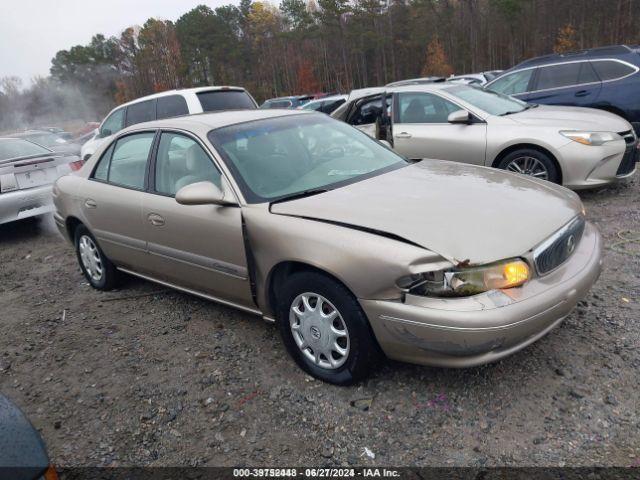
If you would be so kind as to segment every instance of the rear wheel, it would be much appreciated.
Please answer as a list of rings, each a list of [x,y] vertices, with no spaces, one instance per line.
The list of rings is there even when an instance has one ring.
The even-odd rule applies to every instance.
[[[115,267],[104,254],[98,245],[95,239],[85,226],[79,225],[75,231],[75,243],[77,256],[80,267],[85,277],[94,288],[101,290],[111,290],[116,286],[118,278],[118,273]]]
[[[512,172],[531,176],[542,180],[546,180],[555,183],[560,183],[560,173],[554,161],[546,154],[540,151],[532,149],[520,149],[510,153],[502,159],[498,166],[500,168]]]
[[[320,273],[312,272],[300,272],[292,275],[285,280],[278,292],[277,323],[283,341],[289,353],[300,367],[313,376],[327,382],[342,385],[351,384],[367,376],[373,367],[377,364],[380,357],[379,349],[366,317],[355,297],[343,285]]]

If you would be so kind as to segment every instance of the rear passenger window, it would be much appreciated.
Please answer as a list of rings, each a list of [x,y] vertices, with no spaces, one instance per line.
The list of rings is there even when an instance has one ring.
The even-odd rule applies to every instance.
[[[220,173],[210,158],[201,146],[193,139],[183,135],[172,133],[163,133],[159,144],[155,169],[155,192],[173,196],[182,188],[193,183],[208,181],[220,186]]]
[[[99,161],[97,166],[94,171],[93,178],[103,181],[107,181],[109,165],[114,148],[114,144],[112,144],[103,154]]]
[[[171,95],[169,96],[157,98],[157,119],[161,119],[190,114],[188,108],[185,98],[180,95]]]
[[[136,189],[143,189],[146,170],[146,166],[152,144],[156,133],[150,132],[129,135],[120,139],[116,142],[111,160],[108,177],[108,181],[115,184]]]
[[[127,126],[133,125],[144,122],[154,120],[155,118],[155,110],[156,100],[150,100],[133,104],[127,107],[126,122]]]
[[[626,64],[611,60],[604,60],[602,61],[593,61],[591,62],[600,79],[604,81],[617,79],[634,73],[637,70]]]
[[[581,67],[581,63],[570,63],[566,64],[556,65],[539,68],[536,90],[550,89],[575,85],[579,83],[578,81]]]

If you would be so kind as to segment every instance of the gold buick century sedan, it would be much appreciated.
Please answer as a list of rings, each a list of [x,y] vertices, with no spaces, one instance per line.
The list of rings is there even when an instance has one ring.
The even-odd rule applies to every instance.
[[[121,271],[262,316],[276,323],[288,352],[304,371],[334,384],[348,384],[364,377],[382,356],[413,363],[449,367],[467,367],[501,359],[536,341],[559,324],[595,282],[601,269],[601,238],[595,227],[585,220],[583,207],[577,194],[546,181],[488,168],[434,160],[411,163],[353,127],[322,114],[300,111],[257,110],[204,114],[139,124],[119,132],[111,142],[101,146],[80,171],[60,178],[54,186],[55,220],[62,234],[74,244],[82,271],[93,288],[114,288]]]

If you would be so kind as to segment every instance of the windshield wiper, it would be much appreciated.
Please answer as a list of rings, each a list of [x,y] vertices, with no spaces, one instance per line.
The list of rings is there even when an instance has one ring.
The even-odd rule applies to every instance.
[[[516,111],[508,111],[501,114],[498,116],[504,116],[519,113],[522,111],[526,110],[523,108],[522,110]]]
[[[312,196],[330,191],[328,189],[320,188],[317,189],[310,189],[284,196],[276,199],[270,202],[270,206],[271,205],[297,199]]]
[[[522,110],[516,111],[508,111],[501,114],[498,116],[504,116],[519,113],[526,110],[533,108],[535,108],[539,106],[539,104],[534,104],[532,103],[525,106],[524,106]]]

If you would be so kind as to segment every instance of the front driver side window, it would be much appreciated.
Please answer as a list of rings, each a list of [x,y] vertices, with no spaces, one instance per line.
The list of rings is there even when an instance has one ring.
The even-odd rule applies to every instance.
[[[535,69],[531,68],[503,76],[487,87],[490,90],[507,95],[515,95],[527,92],[531,77]]]
[[[221,174],[203,148],[194,140],[184,135],[164,132],[161,136],[159,144],[155,169],[155,191],[162,194],[173,196],[183,187],[198,182],[209,181],[219,186]]]
[[[365,102],[360,105],[349,123],[353,125],[367,125],[375,123],[377,118],[382,114],[382,107],[381,96]]]
[[[424,124],[428,123],[435,124],[439,124],[448,123],[448,115],[461,109],[459,106],[434,94],[422,93],[401,93],[399,96],[399,123],[404,124]]]
[[[122,129],[124,124],[124,115],[126,109],[122,108],[112,113],[103,123],[100,129],[100,133],[101,137],[104,137],[112,135],[116,133]]]

